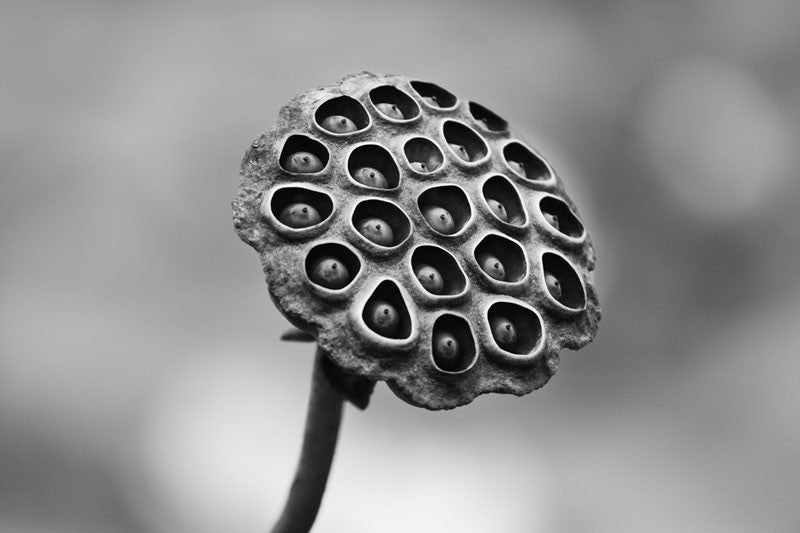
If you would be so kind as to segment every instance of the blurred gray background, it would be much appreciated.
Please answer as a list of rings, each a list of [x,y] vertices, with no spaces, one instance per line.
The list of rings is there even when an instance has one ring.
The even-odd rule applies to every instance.
[[[456,2],[100,2],[2,2],[0,16],[0,533],[222,533],[262,531],[283,504],[301,440],[313,347],[277,341],[286,323],[270,303],[257,257],[233,232],[230,208],[241,158],[252,139],[273,125],[278,108],[296,93],[363,69],[415,76],[482,103],[506,118],[549,157],[580,207],[598,254],[597,280],[604,316],[597,340],[580,352],[563,352],[559,372],[545,388],[523,398],[491,395],[451,412],[432,413],[406,405],[381,385],[365,413],[348,408],[327,493],[315,532],[387,532],[800,532],[800,339],[800,235],[797,218],[800,205],[800,3],[795,0]]]

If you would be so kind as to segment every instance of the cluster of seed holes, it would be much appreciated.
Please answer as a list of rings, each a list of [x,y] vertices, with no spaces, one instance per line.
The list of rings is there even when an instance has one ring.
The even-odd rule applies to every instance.
[[[361,269],[361,263],[358,257],[347,247],[338,243],[323,243],[312,248],[306,256],[305,269],[307,277],[315,284],[330,290],[338,290],[347,287],[355,278]]]
[[[531,181],[547,181],[551,179],[552,175],[548,166],[545,162],[525,146],[518,142],[511,142],[505,146],[503,153],[508,165],[516,174],[525,179]]]
[[[382,146],[375,144],[366,144],[355,148],[350,154],[348,161],[348,172],[353,180],[366,187],[380,189],[395,189],[399,186],[400,178],[399,169],[392,155]]]
[[[581,238],[584,233],[584,227],[574,214],[566,203],[556,197],[546,196],[539,203],[540,209],[544,217],[553,228],[570,237],[575,238]]]
[[[396,284],[389,280],[384,280],[376,288],[367,301],[362,312],[362,318],[365,324],[374,332],[381,336],[393,339],[406,339],[411,335],[412,327],[411,318],[401,293]]]
[[[527,263],[523,249],[517,242],[497,234],[490,234],[483,238],[476,247],[474,253],[477,264],[484,273],[495,281],[511,283],[522,280],[527,274]]]
[[[437,85],[432,83],[420,81],[413,81],[409,84],[419,95],[423,101],[428,105],[435,108],[447,109],[455,107],[457,103],[457,98],[453,94]]]
[[[436,233],[444,235],[455,235],[465,227],[472,217],[472,212],[468,198],[465,192],[458,185],[442,185],[429,188],[422,192],[418,198],[418,207],[429,227]]]
[[[526,307],[510,302],[497,302],[490,306],[488,312],[488,319],[491,335],[498,346],[505,351],[519,355],[528,355],[540,344],[542,337],[542,324],[536,313]]]
[[[534,311],[512,302],[497,302],[490,307],[487,315],[493,340],[505,351],[515,354],[529,354],[542,342],[542,321]],[[460,373],[472,367],[478,354],[469,322],[458,315],[443,314],[434,323],[431,341],[433,366],[446,373]],[[469,283],[457,260],[448,251],[430,244],[417,247],[411,255],[411,269],[422,288],[433,296],[456,296],[465,292]],[[395,247],[405,242],[413,231],[408,216],[394,203],[368,198],[357,205],[352,216],[352,224],[365,239],[381,247]],[[402,293],[392,280],[383,280],[373,292],[362,309],[362,319],[373,332],[390,339],[407,339],[414,328]],[[312,248],[306,256],[305,271],[312,283],[335,292],[350,286],[362,268],[361,261],[353,251],[339,243],[323,243]],[[417,199],[420,211],[434,232],[451,236],[464,228],[473,216],[469,199],[461,188],[452,184],[428,188]],[[524,279],[529,271],[524,251],[517,242],[495,233],[485,236],[474,250],[475,259],[483,272],[493,280],[512,283]],[[400,185],[400,171],[392,155],[379,144],[364,144],[351,151],[347,164],[348,175],[361,186],[376,189],[397,189]],[[273,193],[271,209],[274,216],[290,227],[307,227],[306,223],[296,226],[288,218],[293,208],[308,209],[316,225],[331,216],[334,202],[324,193],[289,186]],[[554,299],[572,310],[585,307],[585,293],[580,278],[568,262],[557,254],[547,253],[542,256],[545,283]],[[317,109],[314,119],[320,128],[334,134],[349,134],[368,128],[372,119],[358,100],[343,96],[328,100]],[[492,214],[503,223],[522,227],[529,221],[518,191],[506,177],[497,174],[484,181],[481,192]],[[293,135],[284,143],[279,162],[285,171],[307,174],[322,172],[330,160],[328,150],[318,141],[304,135]],[[448,119],[440,131],[457,161],[476,162],[488,157],[490,149],[483,138],[467,125]],[[386,84],[369,91],[370,102],[385,119],[410,122],[421,114],[418,102],[396,87]],[[519,177],[532,181],[547,181],[553,177],[547,164],[523,144],[515,141],[504,146],[503,155],[510,169]],[[538,203],[543,216],[553,228],[570,237],[579,238],[585,233],[582,225],[566,203],[555,197],[545,197]],[[411,167],[420,174],[440,169],[445,159],[436,143],[419,136],[406,142],[403,151]],[[459,104],[456,96],[435,84],[415,80],[411,85],[427,106],[450,110]],[[491,132],[508,132],[508,122],[477,102],[468,102],[469,111],[481,129]]]
[[[377,110],[386,117],[393,120],[412,120],[420,114],[420,110],[418,105],[414,99],[404,92],[393,86],[389,85],[385,85],[372,89],[369,93],[370,99]]]
[[[353,98],[348,96],[341,96],[328,100],[318,107],[314,116],[316,123],[323,129],[334,134],[347,134],[366,129],[370,122],[370,118],[362,104]]]
[[[484,198],[492,213],[502,222],[517,226],[522,226],[526,224],[527,218],[519,193],[508,179],[501,175],[495,175],[485,180],[482,190]]]
[[[292,135],[285,142],[279,158],[279,165],[285,170],[293,173],[308,174],[321,172],[327,166],[329,159],[329,152],[323,144],[316,140],[304,135]]]
[[[405,155],[411,167],[416,171],[422,173],[428,173],[436,170],[443,164],[443,154],[436,144],[427,138],[418,137],[411,139],[405,143],[404,148]]]
[[[411,265],[415,277],[424,290],[433,295],[455,296],[462,293],[466,290],[467,278],[455,258],[448,252],[441,248],[431,245],[421,245],[414,250],[411,257]]]
[[[372,243],[382,247],[392,247],[400,245],[407,240],[411,233],[411,222],[406,214],[397,206],[391,202],[375,199],[368,199],[359,203],[353,211],[352,222],[359,234]]]
[[[286,226],[296,229],[300,229],[314,226],[322,222],[332,215],[333,207],[333,201],[327,194],[320,192],[300,187],[282,187],[274,192],[271,199],[270,206],[273,216]]]
[[[508,125],[507,121],[485,107],[475,102],[469,102],[469,110],[474,119],[480,123],[484,128],[490,131],[497,132],[508,131]]]
[[[547,252],[542,257],[542,263],[544,272],[545,284],[550,295],[564,306],[574,310],[579,310],[584,308],[586,303],[586,298],[584,288],[578,275],[569,263],[563,258],[556,254]]]
[[[431,349],[434,363],[437,368],[445,372],[454,373],[460,373],[471,367],[475,362],[477,353],[475,343],[469,323],[462,317],[450,314],[444,314],[436,319],[432,329]]]
[[[462,123],[451,120],[446,120],[443,126],[443,135],[450,149],[460,160],[468,162],[474,162],[479,161],[487,157],[488,153],[488,147],[483,138],[470,128]]]

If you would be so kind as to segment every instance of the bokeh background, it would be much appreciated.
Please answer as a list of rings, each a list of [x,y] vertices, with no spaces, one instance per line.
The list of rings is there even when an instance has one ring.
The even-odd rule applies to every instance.
[[[559,372],[545,388],[523,398],[493,395],[451,412],[433,413],[407,406],[381,384],[365,413],[348,408],[327,493],[315,532],[416,532],[800,532],[800,310],[798,209],[800,205],[800,4],[795,0],[444,2],[106,2],[4,1],[0,10],[0,533],[223,533],[264,531],[283,503],[300,447],[313,347],[277,341],[286,323],[270,303],[257,257],[233,232],[230,209],[240,161],[250,141],[273,124],[279,106],[299,92],[363,69],[406,74],[441,84],[459,96],[479,101],[506,118],[549,157],[581,209],[598,253],[597,282],[605,315],[596,341],[580,352],[563,352]]]

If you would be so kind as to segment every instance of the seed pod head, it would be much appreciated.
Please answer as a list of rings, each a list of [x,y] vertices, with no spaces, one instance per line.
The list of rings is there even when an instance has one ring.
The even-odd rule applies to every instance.
[[[451,409],[492,391],[524,395],[544,385],[555,372],[561,348],[579,349],[593,340],[601,316],[594,281],[595,256],[589,234],[559,175],[543,155],[498,115],[435,84],[401,76],[362,72],[296,96],[280,111],[276,125],[250,146],[242,163],[240,184],[234,203],[234,224],[240,237],[258,251],[273,302],[289,321],[315,338],[332,363],[346,375],[369,381],[385,381],[402,400],[429,409]]]

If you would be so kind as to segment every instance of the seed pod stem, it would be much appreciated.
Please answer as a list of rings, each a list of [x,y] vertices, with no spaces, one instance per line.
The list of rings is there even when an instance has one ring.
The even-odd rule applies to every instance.
[[[337,441],[343,406],[343,396],[335,390],[328,381],[323,370],[323,362],[326,354],[317,346],[304,436],[300,457],[288,498],[281,515],[270,533],[300,533],[310,531],[318,512],[325,489]]]

